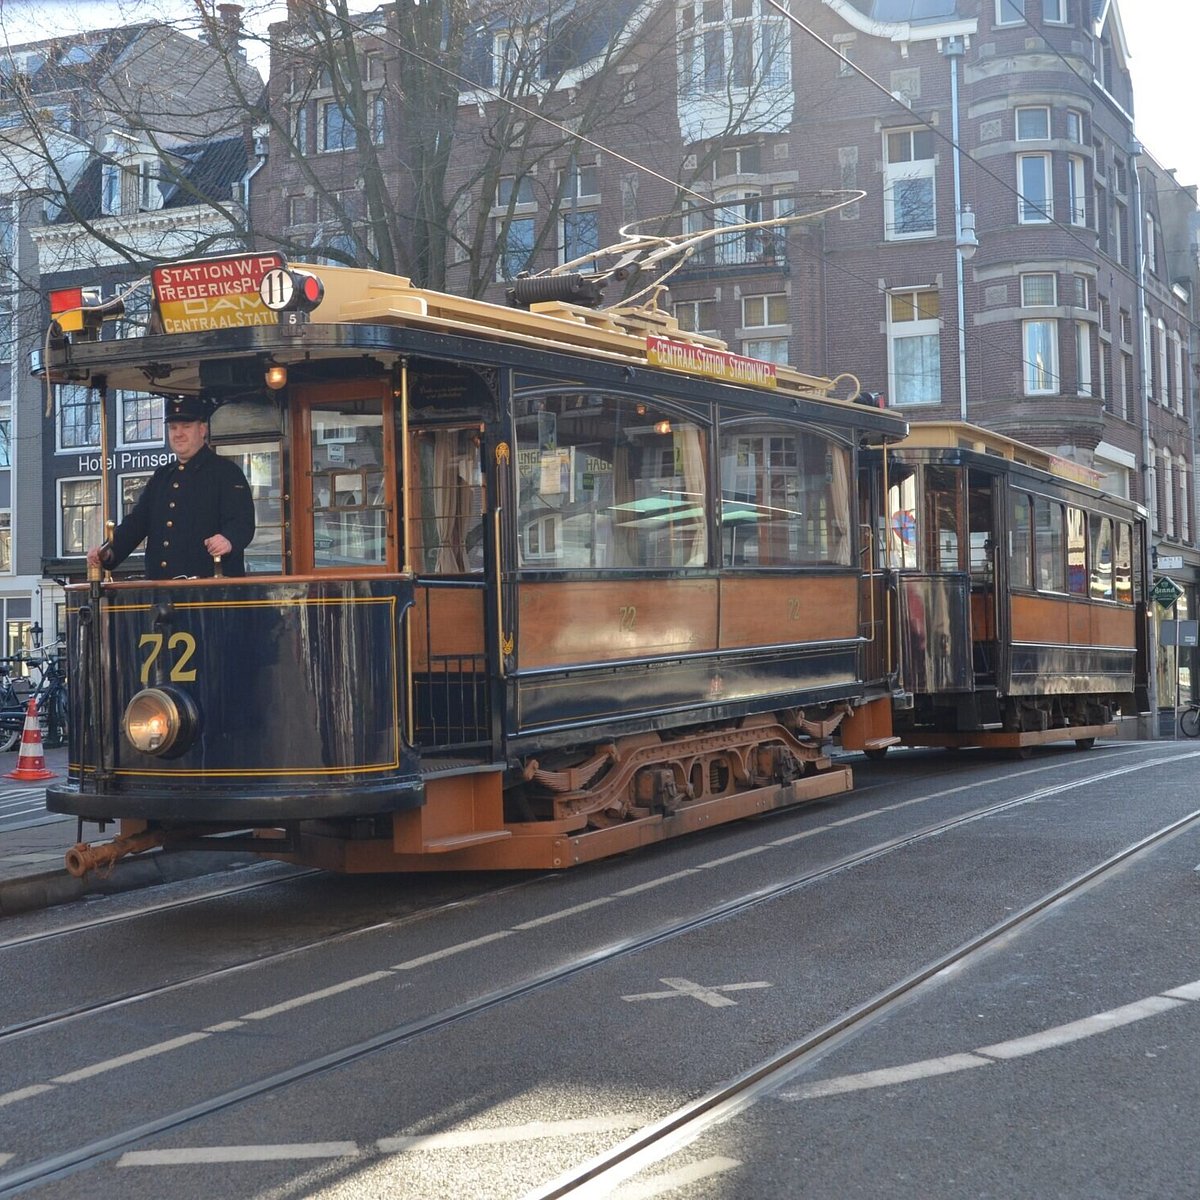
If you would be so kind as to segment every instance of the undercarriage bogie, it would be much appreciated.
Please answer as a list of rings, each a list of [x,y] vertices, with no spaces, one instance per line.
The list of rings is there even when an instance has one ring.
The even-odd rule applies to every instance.
[[[584,819],[591,829],[658,814],[674,814],[686,805],[722,799],[744,791],[785,784],[829,767],[827,739],[845,714],[839,709],[815,717],[794,711],[751,717],[733,725],[690,730],[666,739],[656,734],[643,734],[615,740],[560,761],[526,761],[521,788],[522,809],[544,820]]]

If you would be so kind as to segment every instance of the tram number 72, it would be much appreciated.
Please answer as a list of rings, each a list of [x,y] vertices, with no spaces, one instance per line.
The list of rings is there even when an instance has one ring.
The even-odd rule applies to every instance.
[[[151,647],[143,662],[140,674],[140,682],[144,686],[149,684],[151,670],[162,651],[165,643],[169,652],[175,655],[169,673],[169,679],[173,682],[194,682],[198,674],[194,667],[189,669],[188,665],[197,648],[196,639],[190,633],[176,632],[167,638],[161,633],[148,633],[141,636],[138,643],[139,650],[147,646]]]

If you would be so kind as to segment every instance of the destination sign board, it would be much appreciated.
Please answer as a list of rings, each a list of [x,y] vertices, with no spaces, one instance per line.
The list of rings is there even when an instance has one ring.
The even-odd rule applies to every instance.
[[[270,271],[282,267],[285,261],[281,254],[270,253],[234,255],[222,258],[190,261],[155,268],[152,272],[152,284],[164,332],[170,334],[277,324],[279,317],[262,302],[259,292],[264,276]]]
[[[743,385],[771,388],[777,387],[777,371],[774,363],[746,357],[700,345],[649,335],[647,339],[647,360],[652,365]]]

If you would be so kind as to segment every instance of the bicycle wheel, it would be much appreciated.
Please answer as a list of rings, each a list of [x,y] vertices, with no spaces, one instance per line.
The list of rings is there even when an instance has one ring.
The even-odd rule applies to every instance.
[[[21,739],[21,733],[16,730],[0,730],[0,752],[6,752],[15,749],[18,745]]]
[[[1180,729],[1186,736],[1194,738],[1200,736],[1200,706],[1191,706],[1180,715]]]

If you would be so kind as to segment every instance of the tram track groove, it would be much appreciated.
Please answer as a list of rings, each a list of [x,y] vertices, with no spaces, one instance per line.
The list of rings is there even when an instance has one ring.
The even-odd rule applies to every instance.
[[[592,970],[668,942],[955,829],[1043,799],[1132,772],[1199,756],[1200,750],[1168,758],[1139,762],[1119,769],[1057,783],[909,831],[844,856],[824,866],[720,904],[698,914],[608,946],[541,973],[308,1060],[162,1116],[0,1176],[0,1197],[17,1194],[29,1187],[69,1175],[142,1142],[381,1051],[399,1046],[557,985]],[[730,1084],[680,1110],[622,1143],[621,1162],[723,1105],[737,1103],[736,1091],[750,1088],[771,1075],[794,1066],[796,1060],[898,999],[932,976],[979,950],[1146,848],[1200,819],[1199,809],[1134,844],[1052,892],[817,1031]],[[546,1192],[546,1198],[567,1194],[588,1181],[574,1176],[564,1192]],[[443,956],[436,953],[425,957],[434,962]],[[35,1084],[30,1096],[43,1089]]]
[[[856,1035],[901,1004],[932,979],[951,969],[964,967],[994,949],[996,945],[1162,843],[1200,823],[1199,809],[1155,831],[1078,875],[858,1005],[731,1080],[633,1134],[608,1151],[524,1195],[520,1200],[557,1200],[570,1196],[601,1199],[627,1180],[692,1142],[706,1131],[739,1114],[761,1098],[776,1092],[815,1056]]]

